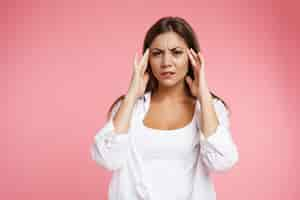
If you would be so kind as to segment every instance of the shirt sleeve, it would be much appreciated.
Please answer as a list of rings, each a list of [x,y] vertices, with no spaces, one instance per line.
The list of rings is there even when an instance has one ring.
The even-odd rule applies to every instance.
[[[214,105],[219,123],[214,133],[206,138],[199,127],[200,137],[200,154],[203,161],[210,171],[220,172],[229,170],[231,168],[236,164],[239,158],[239,155],[236,144],[234,142],[231,134],[229,116],[227,109],[224,105],[220,100],[214,99]]]
[[[113,118],[118,110],[123,100],[121,100],[113,107],[110,119],[105,123],[103,127],[99,130],[94,137],[94,140],[91,146],[91,155],[92,159],[96,161],[99,165],[110,171],[118,170],[122,167],[128,156],[129,152],[129,130],[125,133],[116,133],[113,122]]]

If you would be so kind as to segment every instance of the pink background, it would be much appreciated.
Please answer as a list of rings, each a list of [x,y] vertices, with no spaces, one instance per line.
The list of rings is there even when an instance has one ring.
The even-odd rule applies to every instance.
[[[295,200],[300,198],[300,194],[296,187],[300,185],[299,176],[300,162],[296,159],[300,138],[299,129],[297,125],[300,110],[297,104],[299,100],[299,67],[295,52],[299,52],[300,16],[297,3],[290,1],[253,0],[249,1],[230,0],[218,1],[115,1],[105,2],[97,0],[30,0],[26,1],[3,1],[0,7],[1,19],[0,63],[1,103],[1,147],[1,184],[0,191],[2,199],[74,199],[103,200],[107,198],[108,185],[111,173],[103,170],[91,159],[89,150],[93,137],[98,129],[103,126],[109,105],[120,95],[126,92],[130,79],[133,60],[135,52],[141,53],[143,38],[148,28],[160,17],[171,15],[184,17],[195,29],[206,60],[206,70],[209,86],[228,103],[232,111],[231,123],[233,136],[239,148],[240,160],[232,170],[226,173],[213,175],[219,200],[280,200],[284,199]]]

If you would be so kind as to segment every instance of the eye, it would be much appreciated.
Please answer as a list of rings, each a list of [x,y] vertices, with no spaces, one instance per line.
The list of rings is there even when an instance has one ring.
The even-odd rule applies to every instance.
[[[153,52],[152,55],[155,56],[156,56],[160,54],[160,52]]]
[[[182,54],[182,51],[174,51],[174,54],[178,55]]]

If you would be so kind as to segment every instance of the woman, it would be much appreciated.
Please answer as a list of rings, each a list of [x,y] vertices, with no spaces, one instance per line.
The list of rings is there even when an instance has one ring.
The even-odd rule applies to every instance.
[[[209,91],[208,85],[205,75],[205,64],[203,55],[199,50],[198,41],[192,28],[184,19],[177,17],[162,17],[148,31],[144,40],[143,55],[139,62],[136,54],[134,61],[134,67],[129,88],[126,94],[118,98],[110,108],[107,122],[98,132],[95,136],[91,151],[92,158],[100,165],[113,172],[112,178],[109,187],[109,200],[136,200],[140,199],[153,200],[197,200],[201,199],[210,200],[216,200],[215,189],[210,177],[210,172],[222,172],[231,168],[238,162],[238,153],[237,148],[232,138],[229,125],[229,113],[224,101]]]

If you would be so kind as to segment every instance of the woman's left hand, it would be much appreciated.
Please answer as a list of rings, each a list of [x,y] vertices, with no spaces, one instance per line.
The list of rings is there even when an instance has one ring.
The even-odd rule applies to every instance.
[[[192,95],[196,97],[201,101],[201,97],[209,92],[207,85],[207,83],[205,77],[205,63],[203,55],[199,52],[197,53],[191,48],[192,49],[187,49],[187,51],[188,57],[191,63],[193,68],[194,80],[189,76],[185,76],[187,77],[185,79],[189,86]]]

